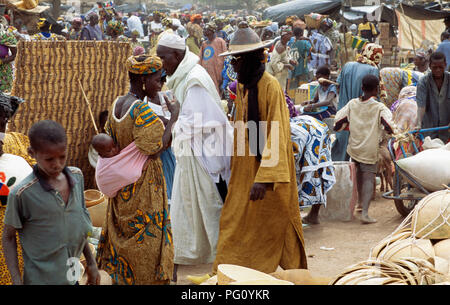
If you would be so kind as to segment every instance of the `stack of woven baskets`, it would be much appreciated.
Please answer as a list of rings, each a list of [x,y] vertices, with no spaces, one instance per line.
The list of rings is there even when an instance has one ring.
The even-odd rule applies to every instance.
[[[393,233],[381,241],[371,249],[369,260],[351,266],[347,268],[333,279],[330,284],[337,285],[371,284],[386,285],[422,285],[450,283],[450,190],[443,190],[431,194],[422,199],[411,213]]]

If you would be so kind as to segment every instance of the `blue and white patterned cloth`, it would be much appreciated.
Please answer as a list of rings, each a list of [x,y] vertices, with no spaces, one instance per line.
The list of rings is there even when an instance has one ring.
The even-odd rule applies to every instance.
[[[295,163],[298,189],[299,203],[300,207],[310,206],[316,204],[322,204],[326,207],[326,194],[336,182],[335,175],[335,170],[331,158],[331,140],[328,133],[328,128],[326,124],[310,116],[302,115],[290,119],[291,131],[291,140],[298,146],[298,150],[295,154]]]

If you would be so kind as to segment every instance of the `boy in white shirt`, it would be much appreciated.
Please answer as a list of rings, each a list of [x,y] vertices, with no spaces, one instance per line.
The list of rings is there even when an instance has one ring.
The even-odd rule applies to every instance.
[[[366,75],[362,81],[363,96],[349,101],[345,107],[338,111],[335,117],[334,131],[349,130],[350,134],[347,148],[347,152],[356,165],[358,194],[359,194],[359,203],[362,207],[362,216],[361,220],[363,224],[375,223],[376,219],[368,217],[368,210],[374,188],[374,180],[377,172],[377,168],[379,144],[383,129],[389,134],[394,133],[394,124],[392,121],[392,113],[385,105],[377,101],[376,98],[379,92],[379,81],[377,77],[373,75]]]

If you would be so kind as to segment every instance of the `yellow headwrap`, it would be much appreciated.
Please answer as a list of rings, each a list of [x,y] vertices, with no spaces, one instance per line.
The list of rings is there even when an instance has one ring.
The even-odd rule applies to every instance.
[[[46,19],[47,18],[40,18],[38,23],[37,24],[37,25],[39,29],[43,27],[45,25]]]
[[[40,30],[42,28],[47,24],[49,25],[49,29],[51,30],[52,26],[51,22],[50,24],[49,21],[45,18],[40,18],[37,24],[38,29]]]
[[[161,59],[157,56],[153,55],[139,55],[137,56],[133,56],[129,57],[126,63],[126,67],[128,71],[134,74],[138,74],[145,75],[154,73],[162,69],[163,64]]]

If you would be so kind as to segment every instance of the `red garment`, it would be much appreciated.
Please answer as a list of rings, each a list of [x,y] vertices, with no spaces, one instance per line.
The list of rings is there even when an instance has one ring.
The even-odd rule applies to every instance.
[[[215,37],[212,42],[206,41],[201,46],[199,55],[200,59],[199,64],[205,68],[215,84],[217,91],[220,96],[220,88],[223,80],[222,75],[222,71],[224,67],[224,57],[219,57],[220,54],[226,52],[227,50],[226,42],[221,38]]]

